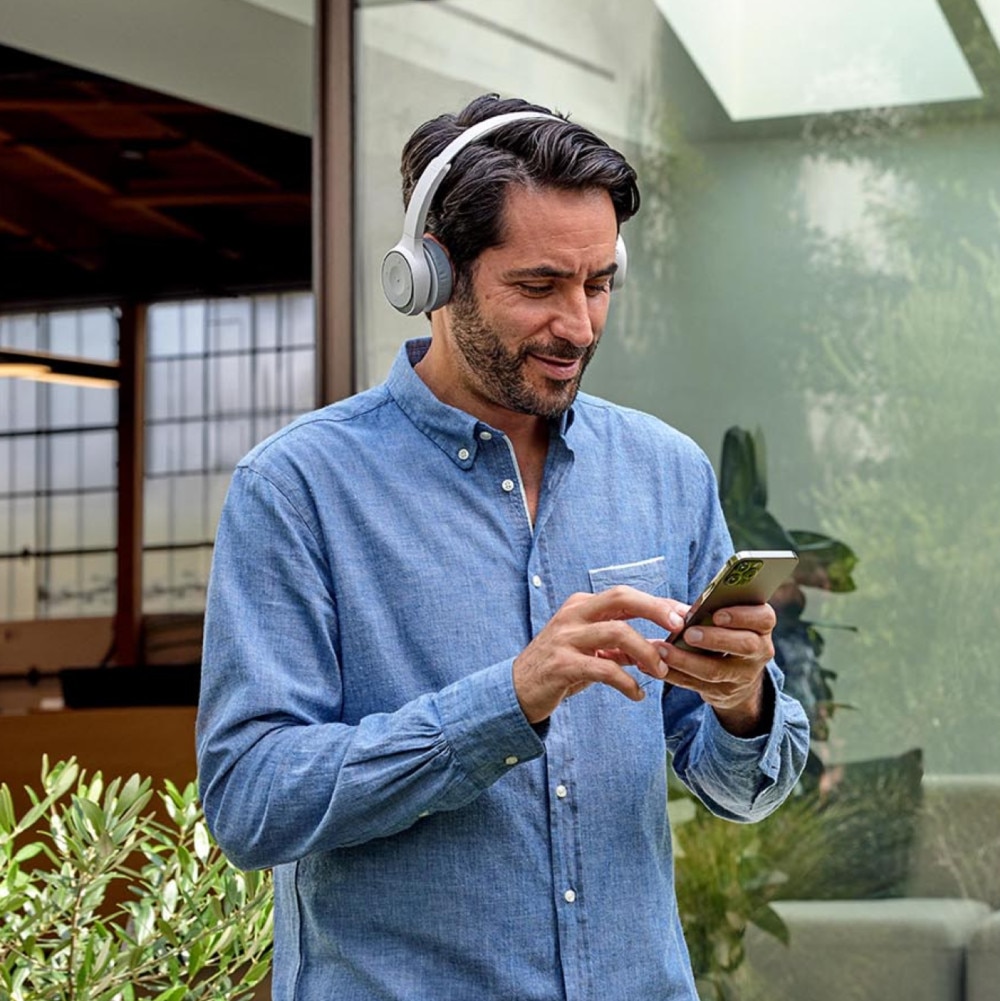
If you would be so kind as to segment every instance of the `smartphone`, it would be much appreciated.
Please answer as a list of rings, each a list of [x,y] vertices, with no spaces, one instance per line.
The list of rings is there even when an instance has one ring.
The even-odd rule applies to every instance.
[[[792,551],[751,551],[739,551],[729,558],[691,607],[685,619],[685,625],[668,639],[681,649],[693,649],[685,644],[682,637],[685,629],[695,625],[710,625],[713,613],[725,607],[766,603],[778,587],[791,576],[798,561],[798,556]],[[708,651],[695,650],[703,655]]]

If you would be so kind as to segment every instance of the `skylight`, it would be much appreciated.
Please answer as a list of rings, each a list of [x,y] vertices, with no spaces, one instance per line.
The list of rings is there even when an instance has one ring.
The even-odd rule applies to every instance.
[[[978,6],[986,21],[995,42],[1000,45],[1000,0],[978,0]]]
[[[935,0],[839,0],[835,3],[800,0],[654,0],[733,121],[981,98],[983,94]],[[982,8],[992,7],[995,19],[990,26],[1000,25],[1000,0],[983,0]]]

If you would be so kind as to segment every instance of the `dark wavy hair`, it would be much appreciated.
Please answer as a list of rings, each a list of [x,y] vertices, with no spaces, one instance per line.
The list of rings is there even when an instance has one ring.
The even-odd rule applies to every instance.
[[[619,227],[639,210],[640,198],[635,172],[622,155],[589,130],[559,114],[559,120],[526,120],[512,123],[477,140],[459,152],[435,196],[428,213],[426,229],[447,248],[455,272],[456,292],[463,289],[481,252],[502,242],[507,188],[513,185],[575,189],[601,188],[609,192]],[[444,114],[421,125],[408,140],[402,152],[401,170],[404,205],[408,203],[419,177],[431,160],[465,129],[485,119],[512,112],[529,111],[556,114],[544,107],[519,99],[502,99],[494,93],[478,97],[456,114]]]

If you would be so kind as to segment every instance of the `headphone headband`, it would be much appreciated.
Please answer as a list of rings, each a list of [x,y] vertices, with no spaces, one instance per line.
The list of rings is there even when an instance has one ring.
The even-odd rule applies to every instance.
[[[563,121],[555,116],[538,112],[513,112],[486,119],[467,128],[434,157],[423,171],[411,195],[404,220],[403,239],[417,240],[423,238],[427,216],[434,197],[458,153],[468,145],[514,121],[532,119]]]
[[[407,316],[438,309],[449,301],[452,288],[452,268],[446,253],[438,242],[424,238],[427,217],[434,197],[458,153],[467,146],[486,135],[515,121],[535,119],[565,122],[562,118],[543,112],[526,111],[501,114],[481,121],[467,128],[432,159],[423,171],[411,194],[404,219],[403,230],[400,240],[385,256],[382,266],[382,284],[384,293],[392,306]],[[616,245],[616,264],[615,287],[620,287],[624,280],[627,257],[623,240],[619,234]]]

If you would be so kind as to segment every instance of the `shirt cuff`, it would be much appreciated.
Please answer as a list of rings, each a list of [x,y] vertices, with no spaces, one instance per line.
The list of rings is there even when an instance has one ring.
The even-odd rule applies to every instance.
[[[750,737],[740,737],[731,733],[723,727],[714,712],[708,709],[704,739],[705,745],[720,753],[709,755],[710,760],[724,762],[726,770],[733,769],[745,775],[756,769],[763,775],[755,794],[758,796],[776,783],[781,770],[782,748],[785,736],[785,708],[780,693],[780,686],[774,664],[767,664],[765,684],[770,684],[773,703],[771,725],[768,733]]]
[[[540,757],[544,752],[544,745],[539,733],[528,722],[517,698],[512,677],[513,657],[467,677],[442,690],[437,696],[437,707],[443,735],[459,766],[473,784],[482,789],[486,788],[519,763]]]

